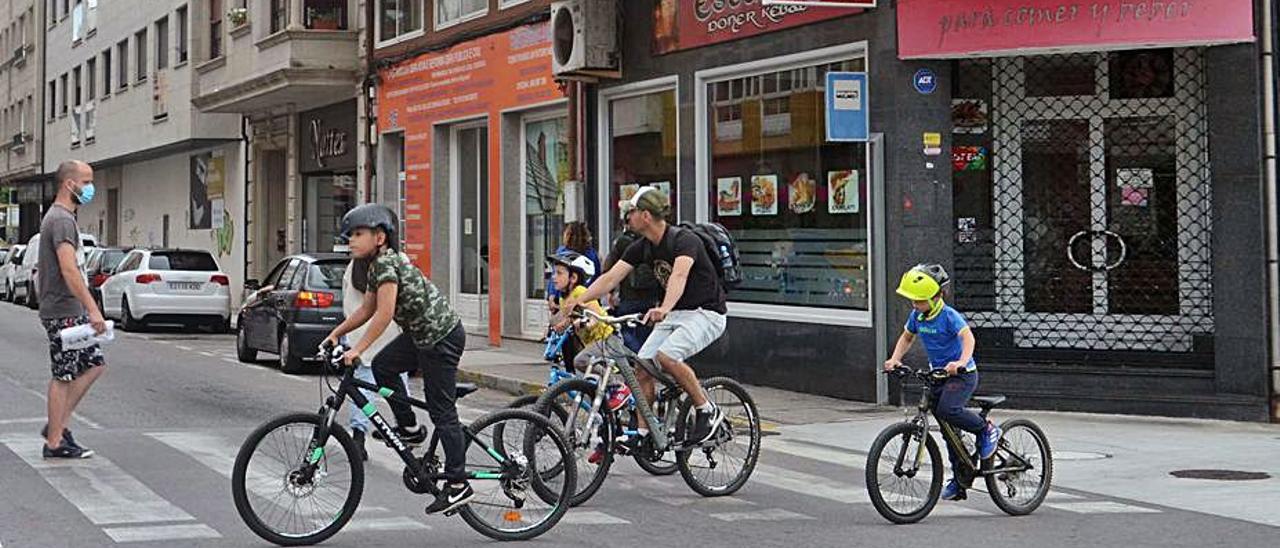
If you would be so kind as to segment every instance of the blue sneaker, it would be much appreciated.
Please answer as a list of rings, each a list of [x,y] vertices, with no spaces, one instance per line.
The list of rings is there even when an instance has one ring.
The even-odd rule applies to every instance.
[[[956,479],[953,478],[947,482],[941,494],[941,499],[951,501],[965,500],[967,497],[965,490]]]
[[[1003,431],[992,423],[988,422],[986,430],[977,437],[977,447],[980,459],[985,460],[991,457],[995,452]]]

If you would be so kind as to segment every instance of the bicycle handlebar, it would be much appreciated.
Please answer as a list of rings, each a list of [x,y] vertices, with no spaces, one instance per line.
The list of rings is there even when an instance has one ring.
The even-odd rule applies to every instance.
[[[944,369],[916,369],[906,365],[902,365],[890,371],[881,371],[887,375],[892,375],[900,379],[904,379],[908,377],[913,377],[927,383],[934,383],[945,382],[950,376]]]
[[[613,326],[626,326],[631,327],[638,326],[643,324],[643,315],[639,313],[630,314],[622,316],[603,316],[589,309],[583,308],[579,308],[570,315],[577,320],[581,320],[592,319]]]

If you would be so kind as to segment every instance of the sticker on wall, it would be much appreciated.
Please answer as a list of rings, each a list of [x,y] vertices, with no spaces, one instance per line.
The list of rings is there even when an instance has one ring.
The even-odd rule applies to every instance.
[[[986,147],[976,146],[952,146],[952,163],[953,171],[957,172],[972,171],[985,171],[988,169],[987,162],[988,155]]]
[[[1123,168],[1116,171],[1116,185],[1124,188],[1150,188],[1154,186],[1154,174],[1152,169],[1142,168]]]
[[[936,75],[931,69],[925,68],[918,69],[913,77],[913,86],[917,92],[923,95],[928,95],[933,93],[937,87],[937,79]]]
[[[726,177],[717,179],[717,212],[719,216],[740,216],[742,213],[742,177]]]
[[[1149,188],[1143,187],[1125,186],[1121,188],[1121,203],[1123,206],[1136,207],[1147,207],[1149,204]]]
[[[957,219],[957,241],[960,243],[973,243],[977,242],[977,227],[976,218],[972,217],[961,217]]]
[[[989,113],[986,101],[978,99],[952,99],[952,110],[953,133],[960,134],[984,134],[987,130],[989,119]]]
[[[828,184],[828,211],[833,214],[847,214],[858,213],[860,208],[859,181],[859,173],[854,169],[827,172]]]
[[[801,172],[793,177],[788,185],[789,205],[790,210],[797,214],[803,214],[813,211],[816,200],[816,181],[806,172]]]
[[[752,215],[778,215],[778,192],[777,183],[778,177],[774,175],[757,175],[752,177]]]

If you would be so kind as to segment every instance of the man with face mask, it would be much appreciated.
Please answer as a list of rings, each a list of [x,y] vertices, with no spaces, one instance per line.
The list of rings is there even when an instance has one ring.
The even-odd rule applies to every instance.
[[[105,331],[105,321],[90,293],[78,265],[80,234],[75,215],[78,207],[89,203],[94,197],[93,170],[88,164],[78,161],[66,161],[61,164],[56,173],[58,194],[42,221],[40,230],[38,268],[39,317],[48,335],[52,374],[48,390],[48,422],[41,434],[46,439],[42,457],[49,459],[75,459],[91,457],[94,453],[76,442],[66,426],[76,406],[105,369],[105,358],[99,345],[69,350],[63,350],[60,334],[62,329],[89,323],[99,335]]]

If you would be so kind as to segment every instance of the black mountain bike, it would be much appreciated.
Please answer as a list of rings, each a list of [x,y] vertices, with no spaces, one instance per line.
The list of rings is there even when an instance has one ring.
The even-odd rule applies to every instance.
[[[328,366],[343,370],[337,388],[325,379],[331,394],[317,413],[294,413],[274,418],[253,431],[241,446],[233,468],[232,490],[235,507],[248,527],[265,540],[283,546],[310,545],[324,541],[342,529],[356,513],[364,487],[364,460],[347,431],[334,423],[348,398],[364,413],[406,465],[401,476],[406,487],[414,493],[436,495],[439,491],[438,483],[444,480],[438,432],[433,432],[426,453],[418,458],[359,389],[374,391],[384,398],[425,409],[426,403],[354,378],[354,367],[341,367],[345,348],[338,346],[322,356]],[[463,430],[467,441],[466,474],[476,493],[472,501],[454,511],[477,532],[497,540],[523,540],[537,537],[555,526],[570,506],[569,500],[576,487],[576,467],[563,465],[575,458],[559,429],[542,415],[520,410],[506,409],[488,414]],[[459,399],[477,390],[475,385],[459,384],[456,391]],[[537,473],[548,468],[558,469],[556,474]]]
[[[944,370],[914,370],[908,367],[899,367],[888,374],[903,380],[913,377],[923,383],[918,411],[912,420],[891,425],[880,433],[870,449],[866,469],[866,484],[873,506],[887,520],[900,524],[919,522],[930,513],[939,499],[944,480],[944,466],[941,453],[929,430],[935,402],[930,388],[946,382],[949,377]],[[949,451],[959,456],[956,475],[963,486],[969,488],[977,477],[983,477],[993,502],[1003,511],[1014,516],[1030,514],[1043,502],[1049,491],[1053,473],[1052,456],[1047,437],[1037,425],[1027,419],[1012,419],[1001,424],[1003,434],[992,457],[982,462],[970,441],[946,421],[936,420]],[[1004,396],[974,396],[969,401],[981,407],[980,416],[985,420],[991,409],[1006,401]]]

